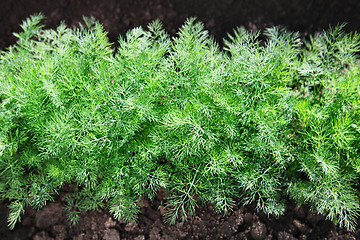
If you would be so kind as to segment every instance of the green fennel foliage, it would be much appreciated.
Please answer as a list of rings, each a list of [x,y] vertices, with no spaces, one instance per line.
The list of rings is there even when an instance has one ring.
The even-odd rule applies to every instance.
[[[268,214],[281,215],[286,209],[285,196],[301,204],[306,203],[335,222],[354,230],[360,208],[358,187],[360,170],[359,150],[360,142],[360,68],[357,55],[360,49],[359,34],[344,34],[342,25],[312,37],[302,45],[298,34],[275,27],[265,30],[266,41],[259,42],[260,32],[248,32],[243,28],[237,28],[224,42],[223,51],[194,18],[188,19],[173,40],[163,29],[159,20],[149,24],[148,30],[138,27],[119,37],[119,48],[112,49],[102,25],[91,18],[84,18],[85,26],[70,29],[63,23],[55,30],[45,30],[40,23],[44,16],[40,14],[31,16],[21,25],[23,32],[15,34],[19,41],[0,54],[0,198],[10,200],[9,228],[14,228],[27,206],[39,209],[51,201],[65,184],[71,184],[75,191],[65,197],[65,209],[72,224],[78,223],[80,212],[106,208],[117,218],[128,222],[136,220],[141,207],[141,198],[146,197],[152,200],[161,189],[166,189],[165,217],[170,224],[193,216],[199,202],[213,204],[216,211],[226,213],[238,204],[256,203],[258,209]]]

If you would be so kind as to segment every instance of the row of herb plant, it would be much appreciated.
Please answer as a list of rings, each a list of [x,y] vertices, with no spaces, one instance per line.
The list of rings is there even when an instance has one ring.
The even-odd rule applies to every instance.
[[[173,39],[163,29],[159,20],[148,25],[148,30],[138,27],[119,37],[119,47],[114,51],[101,24],[90,18],[85,19],[86,26],[70,29],[63,23],[55,30],[42,28],[43,15],[32,15],[21,26],[23,31],[14,35],[19,39],[17,43],[1,53],[0,64],[0,197],[10,200],[9,228],[13,228],[28,205],[40,209],[53,199],[65,184],[72,183],[75,191],[66,196],[68,218],[73,223],[79,221],[79,212],[107,207],[115,218],[127,221],[136,220],[141,207],[139,199],[146,197],[153,199],[160,189],[166,189],[165,217],[172,224],[179,218],[183,221],[194,215],[198,203],[212,203],[217,211],[226,213],[238,204],[257,203],[257,208],[268,214],[282,215],[286,208],[285,197],[295,200],[299,205],[306,203],[335,222],[353,230],[359,213],[360,133],[360,68],[357,56],[360,44],[358,33],[345,34],[340,26],[317,35],[302,43],[298,34],[275,27],[266,29],[266,41],[258,40],[260,33],[238,28],[224,42],[225,46],[222,50],[195,19],[188,19]]]

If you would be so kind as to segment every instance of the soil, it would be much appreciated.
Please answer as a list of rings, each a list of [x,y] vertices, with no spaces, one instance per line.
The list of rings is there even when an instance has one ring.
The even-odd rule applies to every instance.
[[[154,200],[142,199],[142,209],[137,222],[126,223],[114,220],[107,210],[89,211],[81,214],[79,223],[73,227],[66,219],[66,213],[63,208],[64,204],[64,195],[70,192],[64,188],[59,194],[57,199],[38,211],[31,208],[27,209],[22,221],[16,225],[15,230],[9,231],[6,226],[6,218],[9,210],[4,203],[0,204],[0,238],[10,240],[32,239],[37,240],[61,240],[65,239],[84,240],[92,239],[117,240],[155,240],[162,239],[166,240],[179,239],[223,239],[236,240],[240,239],[247,240],[269,240],[273,239],[282,240],[309,240],[316,239],[339,240],[360,239],[360,228],[351,233],[345,229],[336,226],[322,215],[310,210],[307,206],[299,206],[288,200],[288,208],[285,214],[279,217],[268,216],[261,212],[255,211],[256,205],[239,206],[227,215],[217,214],[214,210],[212,205],[198,207],[195,217],[184,223],[176,222],[173,226],[166,223],[163,217],[164,209],[162,203],[164,199],[164,190],[160,191]]]
[[[250,30],[260,30],[270,26],[281,25],[292,31],[298,31],[305,37],[326,28],[330,25],[347,22],[345,31],[360,31],[360,0],[321,0],[313,1],[291,0],[224,0],[220,1],[198,0],[110,0],[106,1],[90,0],[49,0],[45,1],[21,0],[3,0],[0,9],[0,49],[4,50],[17,41],[11,33],[20,31],[19,23],[32,13],[43,12],[47,18],[43,23],[50,28],[55,28],[63,19],[69,27],[76,25],[85,16],[93,16],[103,24],[111,42],[116,42],[119,34],[124,35],[128,29],[139,26],[145,26],[154,19],[160,19],[169,33],[174,36],[178,29],[188,17],[195,16],[200,20],[219,43],[237,26],[244,26]],[[152,203],[147,199],[142,199],[143,207],[137,223],[126,223],[114,220],[106,210],[83,212],[77,226],[71,226],[66,220],[66,214],[63,209],[64,203],[62,196],[68,192],[64,188],[55,201],[38,211],[28,208],[20,223],[18,223],[13,231],[8,230],[6,221],[8,213],[7,202],[0,203],[0,239],[32,239],[36,240],[55,239],[103,239],[107,240],[128,239],[249,239],[257,240],[270,239],[286,240],[304,239],[360,239],[360,228],[353,232],[338,227],[324,217],[304,206],[299,207],[289,200],[287,212],[281,217],[268,216],[261,212],[256,212],[256,205],[239,206],[226,216],[216,213],[211,205],[198,207],[195,218],[183,224],[179,222],[170,226],[162,218],[164,195],[161,191]]]
[[[206,28],[221,43],[223,38],[236,27],[243,26],[250,30],[264,29],[266,27],[277,25],[282,25],[293,31],[299,31],[305,35],[326,29],[330,25],[335,25],[339,23],[347,23],[346,31],[360,30],[360,0],[318,0],[314,1],[292,0],[185,0],[109,0],[105,1],[91,0],[49,0],[45,1],[27,0],[2,0],[0,10],[0,49],[4,49],[17,41],[11,33],[20,31],[19,23],[31,14],[42,12],[48,18],[43,22],[47,27],[54,28],[63,20],[70,26],[75,25],[82,20],[82,16],[93,16],[102,23],[109,34],[110,42],[116,42],[120,33],[123,35],[131,28],[139,26],[145,26],[154,19],[160,19],[169,33],[174,35],[187,18],[194,16],[204,23]]]

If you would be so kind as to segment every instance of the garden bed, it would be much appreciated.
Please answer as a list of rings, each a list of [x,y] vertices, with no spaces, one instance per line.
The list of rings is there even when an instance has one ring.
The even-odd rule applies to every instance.
[[[10,239],[164,239],[358,239],[359,232],[356,227],[358,210],[358,163],[356,159],[359,139],[357,90],[358,86],[358,61],[353,53],[358,54],[358,35],[343,34],[343,26],[309,39],[305,46],[301,46],[300,37],[308,39],[307,33],[295,34],[279,28],[269,28],[259,37],[265,41],[258,43],[258,33],[249,33],[243,28],[238,28],[224,45],[227,53],[220,53],[212,40],[194,19],[188,19],[173,42],[162,30],[160,22],[152,22],[147,32],[140,28],[130,31],[111,48],[101,26],[92,19],[85,19],[87,27],[70,31],[62,24],[56,31],[44,30],[37,26],[42,16],[38,15],[22,25],[24,32],[15,35],[21,40],[3,59],[0,99],[3,128],[0,132],[0,169],[3,180],[0,186],[0,192],[5,199],[1,206],[1,221],[9,213],[4,205],[10,204],[9,228],[16,227],[12,232],[2,227],[1,232]],[[325,215],[310,211],[305,202]],[[353,230],[349,232],[327,219]],[[21,213],[26,206],[25,216]]]

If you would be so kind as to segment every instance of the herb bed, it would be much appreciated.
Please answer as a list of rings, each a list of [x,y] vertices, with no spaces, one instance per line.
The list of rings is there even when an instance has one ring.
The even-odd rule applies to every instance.
[[[66,196],[67,217],[71,223],[77,223],[80,212],[107,207],[115,218],[129,222],[137,219],[140,207],[138,200],[145,196],[152,200],[161,187],[168,190],[168,196],[165,205],[165,216],[170,224],[179,219],[183,221],[194,215],[198,202],[214,204],[215,211],[226,214],[238,204],[256,203],[257,208],[268,214],[282,215],[286,208],[283,193],[300,205],[306,203],[339,225],[353,230],[359,213],[359,125],[359,37],[357,33],[345,34],[340,26],[313,37],[302,45],[298,35],[275,27],[266,29],[267,41],[258,42],[259,32],[251,33],[240,27],[224,42],[225,48],[221,51],[215,42],[195,19],[189,19],[180,30],[176,38],[170,39],[158,20],[151,23],[147,30],[135,28],[119,39],[119,48],[113,50],[100,23],[90,18],[85,19],[86,26],[71,29],[62,24],[55,30],[44,30],[40,24],[43,15],[33,15],[21,25],[23,32],[16,34],[19,39],[16,45],[1,53],[0,78],[0,197],[10,200],[9,228],[13,228],[27,205],[39,209],[46,205],[66,183],[75,183],[75,192]]]

